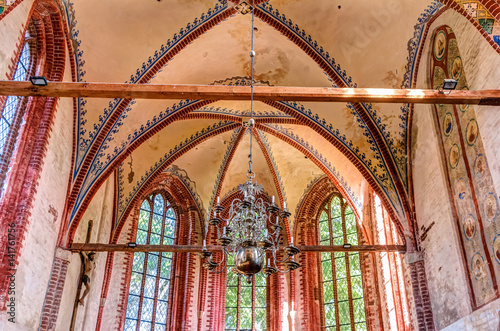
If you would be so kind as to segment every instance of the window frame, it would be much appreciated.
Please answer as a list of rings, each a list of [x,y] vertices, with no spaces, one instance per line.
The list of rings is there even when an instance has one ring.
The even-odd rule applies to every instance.
[[[127,297],[124,330],[127,324],[127,320],[132,320],[136,322],[135,326],[135,330],[140,330],[141,322],[146,322],[151,324],[151,330],[156,330],[156,325],[164,325],[166,330],[170,329],[174,302],[175,283],[175,279],[174,275],[177,268],[177,263],[176,254],[171,252],[150,252],[136,252],[132,255],[134,261],[136,254],[143,254],[143,262],[139,295],[130,293],[131,285],[130,283],[127,288]],[[138,211],[137,223],[134,230],[136,240],[139,231],[146,231],[146,244],[151,244],[151,234],[160,235],[159,244],[167,244],[174,245],[178,243],[180,223],[179,212],[172,197],[165,190],[156,190],[145,196],[139,206]],[[153,300],[153,304],[151,314],[151,321],[141,320],[142,310],[142,306],[145,298],[149,300]],[[128,310],[129,298],[131,295],[139,298],[137,309],[136,318],[128,317]],[[144,296],[147,276],[155,277],[155,285],[153,298]],[[174,227],[173,231],[174,238],[168,237],[165,231],[169,210],[173,211]],[[159,302],[166,302],[165,315],[165,323],[156,323],[156,316]],[[159,284],[161,280],[168,280],[168,290],[167,300],[159,299]],[[153,255],[157,256],[156,269],[156,275],[151,275],[147,273],[149,255]],[[161,263],[163,258],[170,259],[170,267],[168,279],[161,276]],[[148,218],[147,231],[139,228],[140,216],[143,211],[149,213]],[[161,225],[160,234],[152,231],[153,219],[155,215],[161,217]],[[155,200],[157,196],[161,196],[163,200],[163,208],[161,215],[155,212]],[[139,272],[133,270],[133,263],[129,271],[131,279],[134,273],[139,274]],[[149,206],[149,210],[143,209],[143,205],[146,201]],[[170,254],[170,258],[166,256]]]
[[[345,330],[345,326],[350,325],[350,330],[357,330],[357,324],[364,324],[366,330],[368,327],[368,322],[366,316],[365,292],[366,288],[363,277],[363,269],[359,252],[345,252],[342,258],[342,252],[333,252],[329,253],[322,253],[317,255],[318,275],[318,282],[320,294],[320,307],[321,330]],[[324,201],[319,209],[316,217],[317,223],[317,241],[320,246],[325,241],[327,245],[358,244],[360,240],[361,232],[354,212],[345,198],[339,192],[333,192]],[[333,303],[325,303],[324,283],[323,274],[323,261],[329,261],[332,269],[332,279],[326,282],[332,282],[333,288]],[[350,324],[340,324],[340,313],[339,304],[348,301]],[[326,326],[326,305],[333,304],[334,306],[336,325]],[[353,302],[355,300],[363,300],[363,306],[364,320],[360,322],[356,322],[355,317],[355,308]],[[362,286],[363,296],[359,297],[353,298],[353,288],[352,279],[355,277],[359,277]],[[343,300],[339,301],[338,284],[338,279],[345,279],[347,286],[347,300]],[[351,276],[350,260],[352,256],[358,256],[359,270],[359,275]],[[338,277],[336,263],[332,263],[336,259],[343,259],[345,268],[345,277]],[[353,232],[347,233],[346,217],[350,215],[354,218],[356,232]],[[334,222],[340,220],[342,223],[342,237],[334,235]],[[332,209],[335,198],[339,199],[340,216],[332,216]],[[328,223],[328,228],[329,238],[322,240],[321,225],[324,221]],[[355,233],[357,243],[348,242],[348,237]],[[327,215],[326,219],[322,220],[323,212]],[[339,238],[343,239],[341,243],[334,241]],[[328,259],[323,259],[324,255],[329,255]],[[345,211],[350,208],[350,212]]]
[[[0,121],[3,120],[8,124],[7,132],[2,147],[0,144],[0,199],[3,198],[8,185],[7,175],[9,172],[16,149],[20,135],[20,130],[26,112],[30,106],[29,104],[30,98],[19,96],[5,96],[0,99]],[[32,21],[31,20],[24,34],[22,47],[20,47],[15,69],[12,75],[12,81],[21,81],[28,80],[29,77],[35,75],[36,69],[36,65],[38,61],[37,42],[37,32]],[[14,103],[13,108],[8,110],[13,112],[9,123],[5,115],[9,102]],[[27,49],[28,55],[28,61],[23,61]],[[25,72],[20,74],[20,70]]]

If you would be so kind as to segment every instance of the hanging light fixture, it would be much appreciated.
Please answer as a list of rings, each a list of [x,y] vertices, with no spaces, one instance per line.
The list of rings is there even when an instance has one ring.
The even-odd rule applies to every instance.
[[[245,276],[248,283],[252,282],[252,276],[262,271],[267,276],[278,272],[285,273],[299,268],[300,264],[294,260],[294,256],[299,253],[299,249],[293,245],[293,237],[290,238],[290,244],[283,249],[287,256],[282,260],[278,259],[277,254],[280,250],[281,234],[284,224],[292,214],[286,209],[286,203],[283,204],[283,211],[277,206],[273,195],[271,204],[258,195],[263,192],[263,186],[253,181],[255,176],[252,170],[252,139],[255,122],[253,118],[253,90],[254,84],[253,73],[255,53],[253,49],[254,33],[254,5],[253,0],[251,9],[252,15],[251,46],[250,56],[251,60],[251,76],[250,85],[251,91],[250,118],[247,124],[250,131],[250,146],[248,180],[237,187],[243,198],[235,198],[230,204],[227,218],[223,218],[221,214],[225,208],[220,203],[220,197],[217,198],[217,205],[209,212],[210,218],[208,224],[214,227],[217,234],[217,243],[222,246],[223,257],[218,263],[213,260],[213,253],[208,251],[206,247],[206,239],[203,239],[203,251],[199,254],[203,261],[203,267],[215,273],[221,273],[227,268],[228,255],[234,257],[234,265],[233,272],[239,275]],[[280,270],[278,264],[284,265],[284,271]],[[264,268],[264,261],[267,254],[267,264]]]

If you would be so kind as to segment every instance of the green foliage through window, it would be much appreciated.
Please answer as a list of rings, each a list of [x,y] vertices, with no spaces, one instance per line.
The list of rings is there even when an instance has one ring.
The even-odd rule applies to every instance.
[[[360,261],[358,252],[323,252],[320,256],[320,262],[324,307],[324,330],[366,330],[366,323]],[[358,245],[358,238],[356,218],[351,208],[342,197],[334,194],[325,204],[319,215],[319,237],[320,245],[342,245],[346,243],[353,245]]]

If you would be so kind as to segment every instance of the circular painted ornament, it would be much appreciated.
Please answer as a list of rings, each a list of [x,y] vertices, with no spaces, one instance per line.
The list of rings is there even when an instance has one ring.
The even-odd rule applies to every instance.
[[[445,114],[443,121],[443,131],[445,135],[445,136],[449,136],[453,130],[453,119],[451,113],[449,113],[449,112]]]
[[[444,31],[439,31],[436,35],[434,42],[434,56],[437,61],[441,61],[443,58],[445,53],[447,40],[446,39],[446,35]]]
[[[473,146],[478,136],[478,125],[475,119],[471,119],[467,125],[466,132],[466,139],[467,143],[469,146]]]
[[[497,234],[493,241],[493,253],[495,258],[498,264],[499,263],[500,265],[500,234]]]
[[[479,280],[485,276],[486,274],[484,259],[478,251],[472,258],[471,261],[471,269],[474,276],[476,280]]]
[[[487,165],[486,160],[483,154],[479,154],[474,162],[474,169],[475,177],[480,180],[482,180],[485,176],[487,169]]]
[[[452,169],[456,168],[459,162],[460,152],[460,150],[457,144],[452,144],[454,145],[450,148],[449,157],[449,164]]]
[[[476,221],[474,217],[470,214],[469,214],[464,217],[463,224],[463,229],[466,239],[470,241],[473,239],[476,232]]]
[[[488,222],[492,222],[496,217],[498,212],[498,202],[497,197],[491,192],[487,194],[483,202],[483,209],[485,217]]]
[[[463,69],[462,65],[462,61],[460,56],[457,56],[453,61],[451,67],[451,75],[453,79],[457,80],[461,77]]]

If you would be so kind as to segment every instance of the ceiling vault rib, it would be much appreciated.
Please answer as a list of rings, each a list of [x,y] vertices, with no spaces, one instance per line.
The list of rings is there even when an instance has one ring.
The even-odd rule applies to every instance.
[[[238,147],[246,131],[246,128],[241,128],[236,138],[232,144],[230,148],[229,154],[223,166],[221,176],[219,180],[216,185],[217,185],[211,204],[212,204],[211,208],[215,207],[215,201],[216,203],[215,197],[221,196],[220,195],[223,183],[231,162]]]
[[[259,133],[258,129],[253,132],[253,133],[266,161],[268,167],[271,172],[276,191],[277,191],[279,199],[281,204],[281,208],[284,208],[284,204],[285,200],[283,191],[280,184],[280,180],[278,176],[277,169],[275,169],[274,165],[270,157],[269,152],[262,139]],[[290,238],[290,222],[285,222],[286,227],[285,231],[286,231],[287,238]]]
[[[114,125],[119,119],[124,110],[127,108],[131,101],[130,99],[122,99],[100,129],[96,137],[87,152],[75,178],[73,186],[68,197],[68,202],[64,214],[70,215],[78,196],[79,191],[84,183],[85,178],[90,168],[90,166],[106,136]],[[216,15],[184,37],[183,40],[179,41],[178,45],[164,55],[146,72],[142,76],[138,83],[147,83],[176,55],[197,38],[205,33],[232,15],[236,13],[235,7],[230,7]],[[76,215],[73,219],[67,220],[68,223],[75,219],[79,219]],[[91,195],[95,194],[95,186]],[[52,85],[52,81],[48,84]],[[70,241],[72,236],[70,233]],[[81,217],[82,213],[78,216]]]
[[[396,165],[394,156],[384,136],[375,121],[361,102],[373,103],[377,101],[367,100],[354,100],[350,101],[360,117],[364,122],[373,138],[375,144],[379,150],[383,162],[388,170],[390,178],[394,185],[407,221],[410,219],[410,207],[407,201],[407,193],[400,174]],[[335,85],[341,88],[345,88],[349,87],[347,82],[337,73],[329,62],[324,58],[324,54],[320,54],[317,50],[305,41],[302,36],[298,35],[294,32],[285,24],[261,8],[256,8],[255,11],[256,16],[277,30],[291,41],[321,67],[325,73],[331,78]],[[378,182],[370,182],[372,188],[379,187]],[[390,204],[386,204],[387,210],[394,210]],[[348,89],[344,90],[348,93],[357,89]],[[398,216],[395,212],[390,216]],[[443,94],[435,90],[434,93]],[[389,199],[384,199],[385,204]],[[372,178],[371,176],[367,177],[364,178]],[[385,193],[381,195],[385,197]]]
[[[308,150],[287,137],[283,134],[273,129],[261,124],[256,124],[257,129],[270,134],[287,143],[309,158],[313,163],[325,173],[337,188],[342,195],[347,199],[357,217],[360,218],[360,216],[357,209],[350,199],[344,187],[335,177],[317,158],[317,157]],[[330,141],[322,135],[323,138],[327,140],[348,158],[372,187],[379,196],[385,206],[391,207],[391,205],[384,194],[380,187],[376,185],[375,180],[372,176],[353,154],[346,150],[335,141]],[[397,216],[393,208],[387,208],[387,210],[390,215],[399,234],[405,242],[406,238],[404,236],[404,228],[400,220]]]

